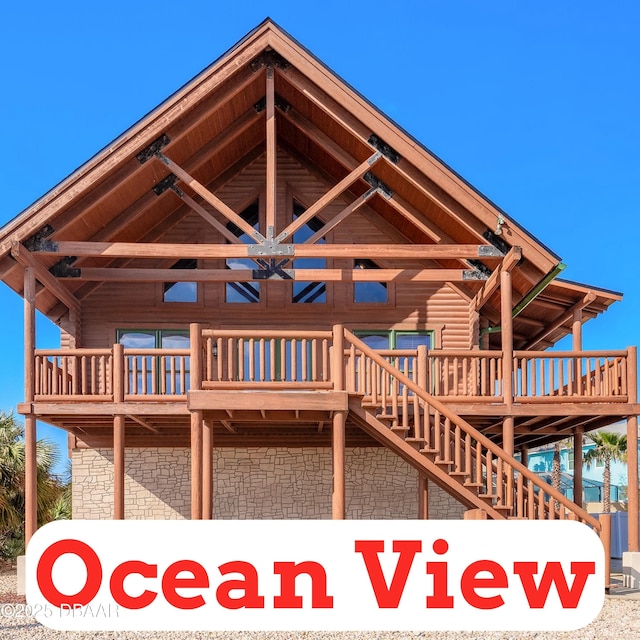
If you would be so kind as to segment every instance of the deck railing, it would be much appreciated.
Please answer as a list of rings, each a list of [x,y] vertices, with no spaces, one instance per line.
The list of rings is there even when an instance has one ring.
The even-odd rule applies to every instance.
[[[193,348],[199,348],[202,362],[202,389],[332,389],[332,331],[254,330],[204,330],[200,332],[200,344],[190,349],[129,349],[116,345],[110,349],[39,349],[35,351],[33,389],[35,398],[64,399],[78,401],[113,401],[121,390],[124,399],[167,401],[184,397],[191,385],[190,364]],[[607,402],[628,402],[631,359],[628,350],[614,351],[544,352],[515,351],[513,363],[513,400],[520,403]],[[504,403],[503,357],[500,351],[476,350],[466,351],[419,349],[377,351],[384,360],[432,395],[449,402]],[[392,410],[399,405],[409,407],[413,393],[397,381],[389,370],[369,360],[352,344],[344,352],[344,378],[347,390],[382,402]]]

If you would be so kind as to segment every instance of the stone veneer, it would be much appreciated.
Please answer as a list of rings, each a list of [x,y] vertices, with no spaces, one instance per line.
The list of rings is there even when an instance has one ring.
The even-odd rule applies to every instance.
[[[289,518],[326,519],[331,517],[331,450],[327,448],[222,448],[214,449],[214,519]],[[417,472],[386,448],[349,448],[346,453],[346,487],[347,519],[400,519],[417,517]],[[130,519],[182,519],[190,517],[190,452],[188,448],[128,448],[125,452],[125,518]],[[75,449],[72,456],[73,492],[73,517],[80,519],[110,519],[113,512],[113,453],[111,449]],[[429,512],[432,519],[462,518],[464,507],[432,483],[429,489]]]

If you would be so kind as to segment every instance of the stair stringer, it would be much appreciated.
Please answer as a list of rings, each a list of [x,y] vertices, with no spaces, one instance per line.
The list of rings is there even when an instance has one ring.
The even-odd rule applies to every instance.
[[[349,404],[349,418],[356,424],[375,439],[398,455],[415,469],[424,474],[447,493],[470,509],[483,509],[491,519],[504,520],[505,516],[484,501],[445,471],[419,452],[377,419],[375,415],[361,406],[360,399],[356,397],[350,397]]]

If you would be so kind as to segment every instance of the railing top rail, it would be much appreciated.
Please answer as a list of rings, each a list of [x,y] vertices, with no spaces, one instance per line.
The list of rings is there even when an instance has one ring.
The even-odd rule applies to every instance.
[[[83,348],[75,348],[71,349],[35,349],[35,356],[79,356],[102,355],[112,355],[112,349],[106,348],[93,349],[89,348],[87,349]]]
[[[590,524],[596,531],[600,531],[600,524],[598,520],[569,500],[561,493],[540,479],[537,475],[515,459],[507,455],[504,451],[466,421],[461,418],[444,404],[423,389],[412,380],[393,367],[382,357],[347,329],[344,329],[345,340],[358,348],[370,358],[378,364],[389,371],[394,377],[426,402],[443,416],[461,428],[494,455],[500,458],[535,485],[541,488],[557,502],[577,513],[582,520]]]
[[[136,348],[124,348],[124,355],[135,356],[190,356],[190,349],[150,348],[144,348],[140,349]]]
[[[234,329],[204,329],[201,335],[205,338],[227,338],[266,339],[277,338],[300,339],[332,339],[332,331],[306,330],[285,330],[263,329],[240,330]]]
[[[615,357],[625,357],[629,354],[627,350],[608,350],[586,351],[514,351],[514,356],[521,358],[562,358]]]

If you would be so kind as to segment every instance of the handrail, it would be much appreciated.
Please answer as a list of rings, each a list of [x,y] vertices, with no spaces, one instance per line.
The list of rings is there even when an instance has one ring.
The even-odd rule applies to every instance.
[[[357,348],[377,364],[395,377],[400,384],[404,385],[431,407],[460,428],[473,439],[484,447],[501,461],[507,464],[530,482],[567,509],[576,514],[579,518],[593,527],[595,531],[600,531],[600,522],[567,498],[561,493],[540,479],[537,475],[504,451],[471,425],[422,388],[407,376],[391,365],[375,351],[371,349],[351,332],[345,328],[344,333],[345,340]]]

